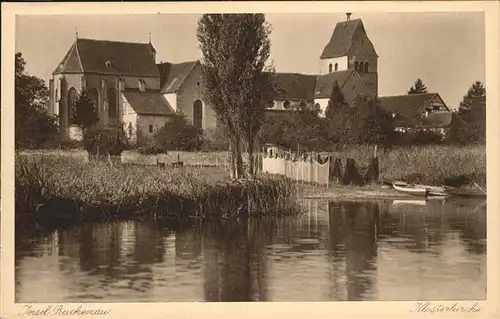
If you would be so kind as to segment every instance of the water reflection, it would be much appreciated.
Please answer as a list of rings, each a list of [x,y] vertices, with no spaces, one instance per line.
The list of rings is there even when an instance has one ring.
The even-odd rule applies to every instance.
[[[274,301],[484,299],[486,295],[486,207],[483,202],[430,201],[426,203],[404,202],[333,202],[312,200],[307,202],[307,213],[300,216],[280,219],[255,219],[227,225],[214,223],[205,226],[202,230],[192,227],[174,228],[159,224],[133,221],[92,224],[40,234],[18,234],[16,241],[16,302],[127,301]]]

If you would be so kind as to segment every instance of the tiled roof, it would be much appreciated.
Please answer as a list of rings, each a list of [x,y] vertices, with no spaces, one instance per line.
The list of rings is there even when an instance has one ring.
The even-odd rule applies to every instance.
[[[347,55],[351,49],[352,43],[353,38],[358,28],[362,27],[362,23],[361,19],[356,19],[348,21],[340,22],[336,24],[334,31],[328,44],[326,45],[320,58],[333,58]]]
[[[342,88],[351,74],[356,71],[352,70],[346,70],[344,71],[339,71],[324,75],[317,76],[315,85],[314,94],[314,98],[329,98],[332,90],[334,86],[335,81],[337,81],[341,89]]]
[[[421,116],[431,101],[436,98],[440,98],[437,93],[424,93],[422,94],[413,94],[393,96],[380,97],[381,106],[389,112],[394,113],[397,117],[397,121],[398,125],[414,126],[439,127],[450,125],[452,115],[451,111],[445,112],[430,112],[427,117]]]
[[[154,77],[158,77],[159,73],[154,60],[153,55],[155,51],[154,47],[149,43],[135,43],[88,39],[82,39],[78,38],[55,72],[58,73],[70,72],[71,70],[64,66],[73,53],[78,57],[84,72],[104,74]]]
[[[137,114],[150,115],[174,115],[175,112],[160,92],[156,91],[150,92],[152,91],[141,92],[136,90],[132,91],[127,90],[127,91],[122,92],[124,96],[130,105]]]
[[[275,99],[313,99],[314,91],[316,76],[312,75],[308,75],[293,73],[275,73],[273,76],[273,81],[275,82],[276,88]]]
[[[160,84],[162,88],[161,93],[175,93],[179,89],[183,82],[194,68],[200,61],[190,61],[186,62],[174,64],[168,62],[157,65],[160,75]]]

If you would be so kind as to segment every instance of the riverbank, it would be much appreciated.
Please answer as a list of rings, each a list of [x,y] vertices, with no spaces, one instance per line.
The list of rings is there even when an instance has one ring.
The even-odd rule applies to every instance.
[[[300,208],[294,184],[288,179],[276,176],[266,176],[238,181],[229,180],[226,172],[222,169],[166,168],[157,166],[117,165],[111,166],[106,163],[95,162],[85,163],[65,157],[46,157],[39,159],[28,158],[18,155],[16,159],[16,186],[15,190],[16,218],[21,221],[34,218],[41,223],[51,223],[62,224],[79,221],[87,221],[117,218],[160,218],[181,221],[200,221],[214,219],[228,219],[259,215],[281,215],[297,213]]]
[[[378,153],[381,179],[392,180],[403,180],[422,184],[435,185],[441,185],[451,179],[464,179],[478,183],[482,188],[486,189],[486,145],[451,146],[443,145],[434,145],[432,146],[418,146],[394,148],[385,152],[381,150]],[[156,156],[140,156],[134,151],[126,151],[122,156],[125,161],[140,157],[142,162],[162,162],[170,164],[180,161],[186,166],[209,167],[227,167],[229,162],[229,152],[181,152],[175,151]],[[353,146],[342,151],[322,153],[324,155],[330,155],[341,160],[344,166],[348,158],[353,158],[359,166],[367,166],[370,162],[374,150],[373,146]],[[58,157],[65,157],[84,162],[88,162],[88,156],[86,151],[77,149],[64,151],[60,150],[30,150],[22,151],[21,154],[31,157],[51,156]],[[247,161],[246,154],[243,161]]]

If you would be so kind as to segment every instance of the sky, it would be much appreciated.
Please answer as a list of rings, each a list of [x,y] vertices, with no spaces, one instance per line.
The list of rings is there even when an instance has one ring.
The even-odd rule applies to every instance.
[[[450,108],[456,108],[474,81],[485,82],[485,27],[484,12],[362,13],[354,12],[351,19],[361,18],[378,55],[379,96],[405,94],[417,78],[421,77],[429,92],[438,92]],[[52,72],[75,40],[77,31],[80,38],[86,38],[134,42],[148,42],[150,32],[152,41],[157,51],[157,62],[179,62],[197,59],[201,57],[196,36],[197,23],[200,15],[163,14],[149,15],[55,15],[50,16],[18,15],[16,21],[16,52],[21,52],[27,62],[26,69],[28,73],[48,81]],[[309,74],[319,74],[319,57],[330,38],[336,23],[345,20],[345,13],[306,14],[266,14],[266,19],[272,25],[271,40],[271,58],[277,72],[291,72]]]

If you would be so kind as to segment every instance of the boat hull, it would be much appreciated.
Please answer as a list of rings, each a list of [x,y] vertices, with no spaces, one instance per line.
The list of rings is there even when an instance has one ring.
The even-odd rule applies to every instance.
[[[425,188],[411,186],[402,184],[394,183],[393,186],[394,189],[400,192],[408,194],[408,195],[426,197],[429,193],[429,191]]]

